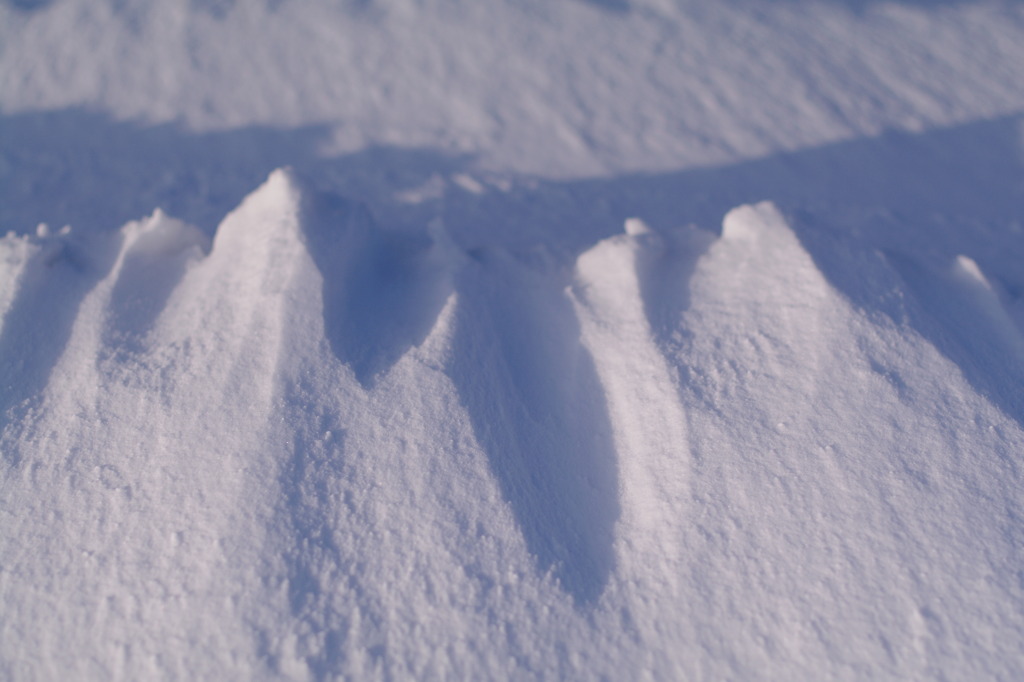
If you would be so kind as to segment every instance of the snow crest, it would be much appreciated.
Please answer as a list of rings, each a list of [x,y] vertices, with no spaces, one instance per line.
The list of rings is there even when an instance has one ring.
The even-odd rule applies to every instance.
[[[70,233],[0,239],[0,308],[4,420],[0,598],[5,607],[3,669],[15,676],[144,677],[501,677],[511,675],[698,677],[809,677],[824,669],[845,677],[866,669],[909,678],[937,670],[1004,675],[1022,631],[1016,572],[1020,531],[1005,522],[1020,512],[1016,458],[1024,443],[1012,382],[1020,378],[1021,334],[1006,295],[966,256],[944,271],[893,254],[859,253],[855,244],[834,244],[829,257],[849,260],[876,288],[897,287],[900,304],[869,309],[834,284],[845,271],[806,244],[795,222],[770,203],[739,207],[726,215],[720,237],[697,229],[654,231],[638,218],[565,264],[549,252],[462,251],[437,223],[421,234],[384,231],[359,204],[314,190],[293,172],[279,169],[223,221],[210,245],[198,230],[158,212],[106,238],[79,241]],[[974,340],[955,333],[964,322],[983,327],[991,364],[967,364]],[[53,300],[51,318],[33,318],[43,300]]]

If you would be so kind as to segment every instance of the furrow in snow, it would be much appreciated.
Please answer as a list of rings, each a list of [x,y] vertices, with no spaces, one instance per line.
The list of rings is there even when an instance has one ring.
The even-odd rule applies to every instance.
[[[591,355],[581,343],[581,332],[570,299],[565,295],[563,278],[540,262],[530,265],[501,252],[480,251],[457,279],[458,307],[447,371],[472,422],[477,440],[488,456],[493,474],[515,516],[530,552],[535,556],[541,573],[552,572],[563,588],[581,605],[593,603],[602,593],[616,564],[613,554],[613,527],[620,513],[618,473],[606,401]]]
[[[397,234],[378,229],[363,206],[326,193],[309,192],[304,213],[304,233],[312,259],[321,276],[324,333],[336,357],[351,369],[363,387],[370,387],[405,354],[422,343],[433,327],[452,290],[452,275],[458,258],[455,249],[439,223],[435,223],[428,235]]]
[[[292,677],[449,676],[453,661],[422,655],[432,648],[414,644],[431,636],[424,632],[415,640],[388,643],[398,628],[408,628],[410,621],[398,615],[414,607],[422,613],[433,606],[420,594],[424,580],[431,581],[450,606],[462,597],[450,591],[452,565],[428,551],[444,539],[451,542],[458,536],[449,509],[434,501],[460,495],[460,480],[473,471],[451,472],[450,456],[423,427],[423,422],[442,421],[430,413],[451,397],[435,384],[442,376],[430,351],[445,334],[453,254],[439,231],[434,241],[383,233],[360,206],[335,195],[315,192],[303,185],[299,221],[306,254],[289,287],[290,304],[283,311],[284,334],[273,373],[273,407],[264,450],[273,451],[273,515],[268,518],[263,568],[270,595],[255,620],[263,634],[264,659],[270,671]],[[442,486],[428,481],[439,464],[449,471]],[[383,654],[411,643],[412,647],[386,659]],[[477,475],[471,488],[488,495]]]
[[[917,330],[958,367],[965,379],[979,392],[1010,416],[1024,425],[1024,401],[1020,389],[1024,382],[1024,334],[1002,299],[998,283],[990,282],[975,261],[964,255],[957,256],[952,263],[937,267],[901,254],[888,254],[888,260],[901,278],[915,305],[911,310],[911,320]]]
[[[276,366],[273,426],[263,447],[279,450],[277,501],[264,551],[264,582],[272,587],[265,609],[255,617],[270,671],[294,677],[493,678],[507,674],[510,659],[525,671],[576,669],[559,651],[587,625],[575,609],[592,606],[609,574],[610,527],[618,506],[613,484],[607,485],[609,453],[587,449],[600,435],[587,434],[591,413],[580,399],[593,397],[575,385],[562,386],[543,373],[550,368],[571,379],[577,370],[557,365],[562,360],[576,361],[580,342],[551,311],[572,312],[566,300],[551,306],[547,294],[562,294],[548,279],[500,258],[486,275],[432,226],[430,241],[380,232],[357,208],[341,199],[310,193],[303,197],[302,227],[312,260],[291,288],[301,303],[285,310],[287,334]],[[524,399],[542,401],[529,406],[530,415],[544,423],[507,422],[490,412],[491,425],[513,439],[513,447],[491,440],[479,420],[489,414],[467,403],[469,393],[502,410],[526,410]],[[507,636],[524,617],[551,635],[541,642]],[[506,372],[511,361],[523,372],[516,387]],[[517,335],[503,346],[497,339],[512,329]],[[543,387],[553,388],[559,396],[543,396]]]
[[[119,237],[104,236],[80,239],[65,230],[52,237],[42,225],[36,238],[5,237],[10,254],[16,256],[5,268],[7,274],[3,296],[6,303],[0,327],[0,425],[6,426],[28,416],[54,375],[61,357],[65,353],[85,297],[109,271],[118,252]],[[10,460],[17,459],[12,447],[4,446]]]
[[[106,293],[105,309],[97,316],[103,319],[102,352],[112,356],[122,356],[126,353],[140,353],[146,349],[148,336],[159,314],[163,311],[169,297],[189,269],[200,260],[209,247],[207,238],[196,228],[174,219],[158,210],[146,220],[129,224],[122,228],[122,248],[112,272],[116,279]]]

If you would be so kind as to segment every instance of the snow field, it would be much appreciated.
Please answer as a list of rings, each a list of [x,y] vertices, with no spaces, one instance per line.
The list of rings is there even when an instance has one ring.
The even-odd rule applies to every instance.
[[[1022,184],[1024,7],[1020,2],[580,0],[380,0],[235,2],[228,0],[0,2],[0,400],[0,679],[1022,679],[1021,454],[1024,450],[1024,188]]]
[[[439,148],[477,155],[489,170],[562,178],[719,165],[893,130],[918,131],[1019,112],[1024,101],[1019,78],[1021,10],[1015,2],[943,3],[936,7],[884,2],[700,2],[684,0],[501,2],[487,8],[466,0],[421,3],[411,0],[360,2],[233,2],[185,0],[103,2],[60,0],[37,12],[0,5],[0,108],[5,114],[80,107],[107,112],[119,121],[184,122],[191,131],[207,131],[262,126],[299,127],[326,123],[332,130],[327,146],[342,152],[377,146]]]

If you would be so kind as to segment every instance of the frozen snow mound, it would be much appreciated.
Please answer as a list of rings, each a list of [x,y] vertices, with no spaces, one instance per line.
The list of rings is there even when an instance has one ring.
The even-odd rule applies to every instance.
[[[5,677],[143,678],[526,677],[620,678],[1017,677],[1024,624],[1019,569],[1024,410],[1014,389],[1024,377],[1024,334],[1009,297],[966,256],[943,268],[837,239],[808,248],[791,220],[770,203],[739,207],[726,215],[720,236],[696,229],[653,231],[639,218],[565,262],[550,254],[458,249],[438,223],[418,234],[388,232],[354,201],[312,191],[296,173],[280,169],[224,219],[213,240],[162,212],[91,241],[70,233],[0,238],[0,391],[3,506],[0,510],[0,669]],[[856,271],[859,295],[836,281]]]

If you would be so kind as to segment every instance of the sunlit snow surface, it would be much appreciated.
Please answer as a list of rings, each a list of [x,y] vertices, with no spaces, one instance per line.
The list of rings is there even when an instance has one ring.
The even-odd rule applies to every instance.
[[[681,0],[268,0],[264,1],[6,0],[0,3],[0,395],[0,679],[122,679],[1023,679],[1024,663],[1024,4],[1017,2]]]

